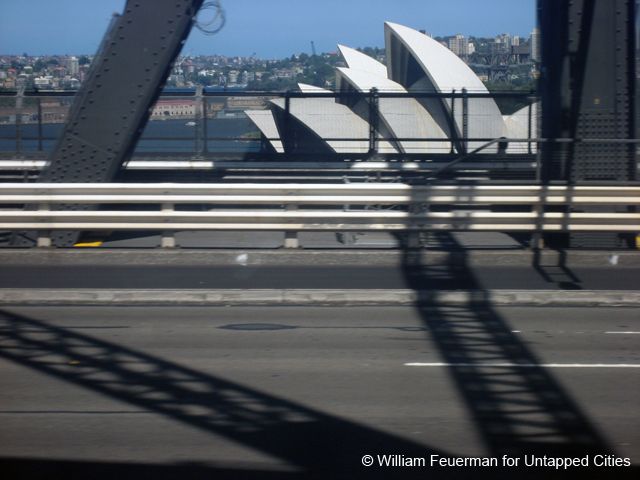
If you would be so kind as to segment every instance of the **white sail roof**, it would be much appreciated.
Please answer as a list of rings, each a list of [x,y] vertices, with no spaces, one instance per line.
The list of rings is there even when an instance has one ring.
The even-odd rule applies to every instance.
[[[378,76],[387,77],[387,70],[386,66],[369,56],[355,49],[339,44],[338,48],[348,67],[354,69],[370,72]]]
[[[278,130],[276,122],[271,111],[269,110],[246,110],[245,113],[259,129],[278,153],[284,153],[284,148]]]
[[[507,138],[515,139],[533,138],[537,137],[536,133],[538,121],[539,103],[533,103],[529,106],[526,106],[509,116],[504,117],[507,133]],[[529,153],[529,146],[528,142],[510,142],[506,153]],[[537,144],[531,143],[531,153],[537,153]]]
[[[335,102],[334,98],[294,98],[290,99],[289,108],[290,114],[302,123],[327,143],[329,147],[337,153],[367,153],[369,149],[369,126],[366,122],[347,107]],[[379,141],[378,148],[379,153],[397,153],[396,149],[387,141]],[[298,84],[303,92],[332,92],[321,88],[303,84]],[[275,99],[270,102],[280,109],[285,110],[285,99]]]
[[[385,39],[387,51],[388,77],[402,84],[410,91],[424,90],[440,93],[449,93],[455,90],[460,93],[463,89],[470,93],[489,93],[479,77],[453,52],[438,42],[424,34],[413,29],[395,23],[385,22]],[[506,128],[500,111],[493,98],[469,98],[467,104],[468,138],[487,139],[494,139],[502,137],[506,134]],[[461,99],[455,100],[455,107],[450,99],[443,99],[438,102],[430,101],[427,107],[430,112],[437,120],[442,128],[446,128],[446,116],[454,112],[455,132],[447,131],[450,135],[463,136],[463,103]],[[477,148],[487,141],[468,142],[467,148],[471,150]],[[419,79],[410,64],[418,64],[424,75]],[[485,152],[496,152],[493,147]]]
[[[402,25],[390,22],[385,22],[385,35],[387,39],[390,34],[396,35],[418,62],[424,71],[428,75],[439,92],[450,92],[454,89],[461,91],[464,87],[468,92],[488,93],[487,89],[477,75],[455,54],[441,43],[418,31]]]
[[[423,106],[416,99],[408,97],[399,98],[382,96],[378,100],[378,107],[381,118],[395,138],[417,140],[399,140],[398,143],[405,153],[448,153],[450,149],[450,142],[444,141],[447,136]],[[361,92],[367,92],[374,88],[381,92],[400,93],[406,93],[406,89],[399,84],[383,76],[378,76],[371,72],[350,68],[337,68],[339,80],[348,82],[352,87]],[[428,141],[419,139],[443,139],[443,141]]]

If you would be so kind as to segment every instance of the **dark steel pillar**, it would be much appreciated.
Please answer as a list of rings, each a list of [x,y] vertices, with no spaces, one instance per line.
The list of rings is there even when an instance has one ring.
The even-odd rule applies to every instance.
[[[151,108],[158,96],[192,26],[193,19],[204,0],[128,0],[123,14],[115,17],[99,50],[87,78],[75,99],[63,132],[39,180],[43,182],[99,182],[110,181],[131,153],[149,117]]]
[[[541,176],[543,182],[564,181],[574,184],[596,181],[620,184],[636,179],[637,163],[634,144],[619,141],[635,139],[635,0],[539,0],[539,19],[541,31],[542,55],[540,90],[542,98],[542,137],[549,139],[563,138],[574,139],[572,143],[551,142],[542,145]],[[571,234],[571,246],[614,248],[620,245],[619,236],[611,234]]]
[[[115,16],[95,57],[88,75],[81,89],[77,94],[60,138],[39,178],[38,182],[107,182],[113,180],[122,165],[131,155],[149,117],[151,109],[159,95],[170,72],[173,62],[179,53],[193,25],[194,19],[204,0],[127,0],[124,13]],[[54,243],[59,245],[73,243],[78,235],[74,233],[57,234]],[[67,209],[80,209],[74,205],[67,205]]]

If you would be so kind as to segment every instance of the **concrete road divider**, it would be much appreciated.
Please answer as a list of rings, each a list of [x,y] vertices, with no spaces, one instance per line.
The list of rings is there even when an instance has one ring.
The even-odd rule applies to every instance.
[[[252,289],[248,290],[234,289],[93,289],[89,290],[61,289],[1,289],[0,294],[0,305],[67,305],[88,306],[105,305],[142,306],[146,305],[167,306],[183,305],[188,306],[378,306],[406,306],[422,304],[457,305],[489,304],[494,305],[551,306],[640,307],[640,291],[586,290],[481,290],[455,291],[418,291],[402,289],[383,290],[369,289],[332,290],[328,289]]]

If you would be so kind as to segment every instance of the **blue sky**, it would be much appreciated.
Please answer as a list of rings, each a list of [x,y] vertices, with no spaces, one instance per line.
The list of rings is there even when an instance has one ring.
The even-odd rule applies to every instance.
[[[383,21],[388,20],[426,31],[434,35],[449,35],[458,33],[480,36],[493,36],[501,32],[528,36],[535,23],[535,0],[221,0],[227,16],[227,25],[217,36],[206,36],[194,28],[182,53],[189,54],[213,54],[249,56],[254,53],[260,58],[279,58],[302,52],[310,53],[310,41],[314,41],[318,52],[335,51],[337,42],[353,47],[384,46]],[[122,11],[126,0],[0,0],[0,54],[79,54],[95,52],[113,13]]]

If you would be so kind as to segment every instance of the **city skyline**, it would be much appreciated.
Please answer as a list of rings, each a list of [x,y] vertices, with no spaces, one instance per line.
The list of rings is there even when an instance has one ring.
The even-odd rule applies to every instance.
[[[446,36],[461,33],[467,36],[491,37],[504,32],[527,37],[535,25],[535,0],[487,0],[481,3],[473,0],[401,0],[394,2],[376,0],[324,1],[321,6],[313,0],[273,0],[269,2],[254,0],[221,0],[228,20],[225,28],[216,36],[207,36],[194,28],[182,52],[183,55],[197,55],[256,56],[260,58],[280,58],[300,53],[311,53],[312,40],[318,52],[333,52],[339,41],[353,47],[378,47],[384,44],[383,32],[379,26],[384,21],[399,21],[435,36]],[[35,55],[94,54],[113,14],[122,11],[126,0],[106,0],[98,2],[89,2],[78,0],[59,0],[55,2],[7,0],[3,4],[0,19],[0,54],[13,55],[25,53]]]

